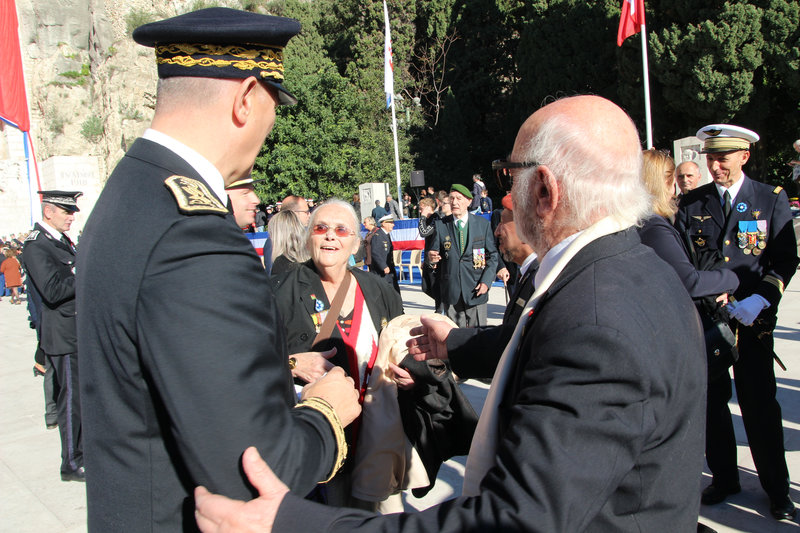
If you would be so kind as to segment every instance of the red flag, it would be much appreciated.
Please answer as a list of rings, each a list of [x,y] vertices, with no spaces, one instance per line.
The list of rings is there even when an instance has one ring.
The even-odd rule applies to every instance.
[[[0,116],[14,123],[21,130],[26,132],[30,130],[30,123],[28,111],[18,33],[18,22],[14,0],[0,0]]]
[[[645,19],[644,0],[623,0],[621,16],[618,30],[617,45],[621,46],[624,40],[630,36],[641,31],[641,26],[645,24]]]

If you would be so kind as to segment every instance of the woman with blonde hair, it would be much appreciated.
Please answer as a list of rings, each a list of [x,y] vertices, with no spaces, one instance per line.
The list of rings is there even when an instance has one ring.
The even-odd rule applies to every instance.
[[[727,303],[727,293],[732,293],[739,285],[737,276],[730,269],[708,270],[697,270],[690,260],[688,251],[682,237],[672,225],[671,221],[678,208],[674,197],[675,191],[674,162],[667,152],[652,149],[643,151],[643,161],[642,178],[651,196],[653,215],[646,219],[638,232],[642,243],[652,248],[658,256],[674,268],[684,286],[692,298],[708,296],[719,296],[718,300]]]
[[[295,213],[290,210],[281,210],[272,217],[268,223],[268,230],[272,244],[272,264],[271,275],[277,275],[286,272],[309,260],[310,256],[305,240],[306,230]]]

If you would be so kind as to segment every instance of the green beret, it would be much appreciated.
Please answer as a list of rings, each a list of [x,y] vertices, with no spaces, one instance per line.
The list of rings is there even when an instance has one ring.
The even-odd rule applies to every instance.
[[[467,198],[471,200],[473,199],[473,196],[469,189],[463,185],[459,184],[452,184],[449,192],[457,192],[463,195]]]

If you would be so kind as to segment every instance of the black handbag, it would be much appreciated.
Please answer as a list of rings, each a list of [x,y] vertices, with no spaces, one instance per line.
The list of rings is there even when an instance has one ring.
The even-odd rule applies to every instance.
[[[708,379],[713,380],[727,373],[728,369],[738,360],[737,339],[728,314],[725,308],[712,295],[693,299],[700,316],[704,331],[708,368]],[[725,263],[717,250],[704,250],[698,253],[688,235],[683,233],[684,241],[690,259],[697,270],[713,270],[724,267]]]

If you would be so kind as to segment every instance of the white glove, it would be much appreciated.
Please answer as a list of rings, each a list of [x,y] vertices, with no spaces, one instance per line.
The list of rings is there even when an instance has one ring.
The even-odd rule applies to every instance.
[[[753,322],[757,317],[761,311],[769,306],[768,300],[757,294],[754,294],[742,300],[735,302],[735,305],[727,305],[730,316],[736,319],[742,324],[746,326],[751,326]]]

